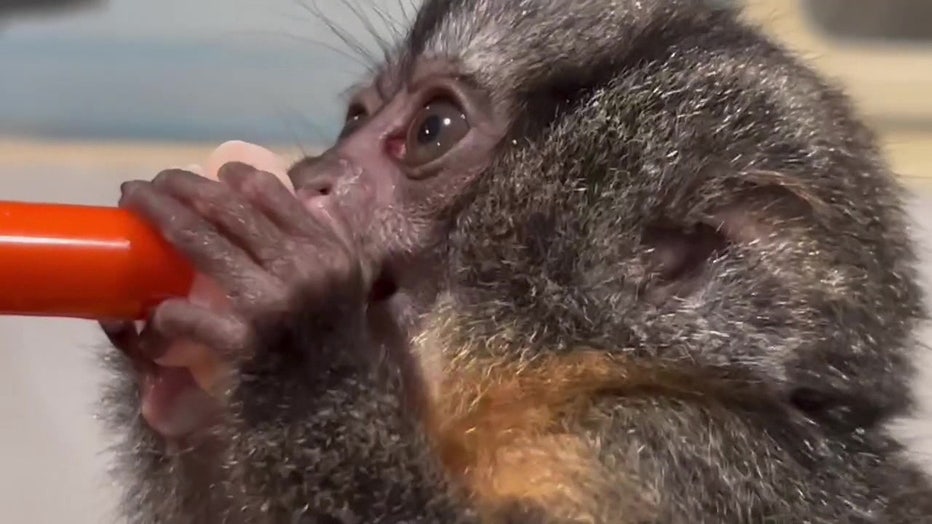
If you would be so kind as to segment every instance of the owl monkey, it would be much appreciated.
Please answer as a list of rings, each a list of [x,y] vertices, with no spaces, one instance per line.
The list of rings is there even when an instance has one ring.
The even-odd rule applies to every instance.
[[[125,489],[123,515],[138,523],[419,522],[584,522],[611,523],[748,522],[918,522],[932,518],[931,482],[884,430],[886,422],[911,410],[910,381],[917,326],[925,314],[899,188],[873,137],[843,94],[734,11],[697,0],[426,0],[383,64],[353,94],[342,134],[329,150],[290,167],[291,190],[269,173],[239,162],[224,165],[216,182],[179,169],[123,185],[120,205],[142,216],[226,294],[223,306],[171,299],[158,306],[144,329],[108,324],[103,329],[119,351],[106,356],[115,378],[104,405],[114,431],[123,437],[117,471]],[[210,379],[192,363],[159,364],[172,341],[185,339],[209,348],[227,371]]]

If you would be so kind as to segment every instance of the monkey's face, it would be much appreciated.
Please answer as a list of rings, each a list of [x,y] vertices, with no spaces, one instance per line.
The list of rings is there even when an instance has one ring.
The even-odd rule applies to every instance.
[[[336,144],[321,156],[300,161],[288,172],[298,195],[312,212],[339,213],[346,218],[366,257],[367,271],[373,278],[373,301],[384,300],[399,289],[403,291],[422,286],[436,264],[431,255],[442,241],[450,212],[465,189],[488,165],[494,148],[504,134],[504,119],[495,117],[488,95],[455,77],[456,71],[449,62],[422,60],[403,72],[400,66],[386,71],[373,83],[359,90],[350,100],[345,126]]]

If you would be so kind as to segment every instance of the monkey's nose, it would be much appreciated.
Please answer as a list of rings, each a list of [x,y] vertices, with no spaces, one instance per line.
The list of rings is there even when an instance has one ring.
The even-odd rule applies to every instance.
[[[289,170],[288,175],[297,193],[306,199],[327,196],[332,192],[340,171],[340,163],[331,158],[323,157],[308,157],[300,161]]]
[[[307,198],[311,198],[321,196],[326,196],[330,194],[333,188],[333,180],[328,177],[319,177],[311,181],[301,187],[302,194]]]
[[[334,177],[326,175],[321,175],[305,181],[302,185],[296,187],[296,196],[303,202],[305,206],[318,206],[327,205],[332,198],[328,198],[334,190],[336,181]]]

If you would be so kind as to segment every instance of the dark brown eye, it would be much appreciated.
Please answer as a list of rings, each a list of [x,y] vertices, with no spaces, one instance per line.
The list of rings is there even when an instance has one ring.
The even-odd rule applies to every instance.
[[[348,110],[344,125],[339,135],[339,139],[343,139],[351,134],[362,125],[367,116],[366,109],[358,105],[353,105]]]
[[[466,136],[469,131],[470,127],[465,115],[458,105],[446,100],[437,100],[424,107],[414,119],[406,137],[405,154],[405,162],[412,165],[423,165],[441,157]]]

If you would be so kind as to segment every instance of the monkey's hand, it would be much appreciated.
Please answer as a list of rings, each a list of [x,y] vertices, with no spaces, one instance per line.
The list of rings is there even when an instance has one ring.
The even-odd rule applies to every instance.
[[[223,293],[227,300],[208,304],[186,299],[173,299],[160,304],[138,338],[129,344],[136,358],[146,358],[156,365],[143,367],[144,412],[154,428],[172,435],[193,429],[190,425],[205,412],[201,406],[192,411],[193,392],[178,393],[187,386],[195,385],[221,403],[228,401],[234,383],[263,374],[271,374],[280,380],[285,372],[310,383],[349,366],[368,349],[364,319],[367,285],[366,270],[345,222],[331,207],[303,205],[276,176],[239,163],[229,163],[218,172],[219,182],[182,170],[165,171],[150,182],[129,182],[124,185],[121,206],[136,212],[153,224],[174,247],[190,259],[199,273],[209,278]],[[187,411],[178,417],[173,410]]]
[[[187,299],[169,300],[159,306],[141,334],[118,345],[151,364],[143,369],[144,384],[143,409],[150,425],[165,436],[184,436],[209,426],[217,429],[226,450],[221,458],[230,484],[243,487],[239,497],[252,497],[275,518],[289,519],[295,507],[315,514],[410,518],[454,522],[465,515],[450,498],[441,469],[434,461],[417,420],[405,410],[399,366],[383,357],[382,347],[371,342],[365,315],[373,267],[361,255],[345,220],[331,207],[302,204],[275,176],[236,162],[221,168],[218,183],[187,171],[165,171],[150,182],[125,183],[120,206],[133,210],[153,224],[173,246],[190,259],[199,273],[209,277],[227,296],[223,306],[199,304]],[[213,354],[171,355],[171,367],[162,366],[164,351],[182,339],[210,349]]]

